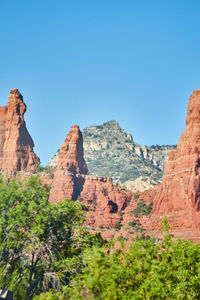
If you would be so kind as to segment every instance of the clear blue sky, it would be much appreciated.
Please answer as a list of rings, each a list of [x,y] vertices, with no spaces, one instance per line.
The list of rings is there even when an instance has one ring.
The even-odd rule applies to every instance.
[[[18,88],[24,96],[24,100],[28,107],[25,118],[28,129],[35,143],[35,151],[40,157],[44,166],[63,142],[66,135],[72,124],[79,124],[81,130],[90,125],[97,125],[112,119],[117,120],[126,131],[132,133],[134,140],[140,144],[176,144],[185,126],[185,121],[188,98],[194,89],[200,88],[200,1],[188,0],[156,0],[129,0],[7,0],[0,0],[0,105],[6,105],[8,93],[11,88]]]

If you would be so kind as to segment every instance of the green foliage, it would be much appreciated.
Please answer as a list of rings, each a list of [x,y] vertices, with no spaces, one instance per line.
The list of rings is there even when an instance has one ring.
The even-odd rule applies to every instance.
[[[134,199],[138,199],[140,195],[136,193],[134,195],[133,193]]]
[[[80,203],[68,200],[55,204],[48,203],[49,191],[49,187],[45,186],[41,186],[41,182],[37,177],[33,177],[24,183],[11,180],[7,185],[0,178],[0,209],[1,213],[0,218],[0,284],[1,288],[8,288],[14,291],[14,295],[16,299],[30,299],[36,294],[47,291],[52,288],[56,291],[60,291],[63,285],[67,285],[71,277],[79,272],[82,264],[81,259],[81,252],[87,247],[102,245],[104,240],[98,235],[90,235],[78,226],[84,221],[84,213]]]
[[[118,211],[119,216],[123,217],[121,216],[123,216],[123,212],[122,211]]]
[[[166,216],[163,220],[162,218],[161,225],[162,225],[161,228],[161,232],[164,232],[162,233],[167,232],[168,234],[170,227],[170,226],[168,222],[168,218]]]
[[[120,236],[121,250],[115,250],[114,240],[107,244],[99,234],[92,235],[79,226],[83,221],[85,217],[80,203],[68,200],[55,204],[48,203],[49,187],[42,185],[40,180],[35,176],[24,182],[19,182],[12,180],[6,184],[0,177],[0,286],[14,291],[14,299],[55,300],[73,299],[104,300],[139,299],[200,299],[200,247],[189,241],[174,240],[168,232],[169,226],[167,218],[162,219],[163,238],[159,243],[143,234],[133,240],[129,248],[127,249],[126,239]],[[142,227],[138,220],[134,220],[130,225],[137,231],[142,232]]]
[[[84,266],[81,273],[74,277],[70,285],[64,289],[70,299],[106,299],[104,300],[118,299],[200,299],[200,247],[191,242],[181,240],[173,241],[170,235],[160,243],[156,243],[152,238],[144,240],[137,238],[133,241],[128,251],[118,250],[107,251],[103,248],[97,248],[87,249],[84,255],[83,262]]]
[[[127,224],[132,227],[133,227],[135,232],[137,232],[141,233],[145,230],[144,229],[142,225],[138,219],[136,219],[132,221]]]
[[[145,215],[146,216],[150,215],[152,210],[153,204],[153,203],[148,204],[150,205],[146,205],[142,199],[137,203],[137,207],[132,211],[135,217],[137,218],[141,215]]]
[[[44,172],[48,174],[53,174],[55,172],[55,168],[47,166],[43,167],[45,166],[43,166],[39,163],[35,169],[33,170],[32,171],[33,174],[35,174],[39,173]]]
[[[50,292],[43,293],[39,295],[34,297],[33,300],[66,300],[66,298],[63,294],[63,292],[62,292],[48,291]]]
[[[119,230],[120,230],[122,226],[120,222],[118,222],[114,224],[114,229],[118,231]]]

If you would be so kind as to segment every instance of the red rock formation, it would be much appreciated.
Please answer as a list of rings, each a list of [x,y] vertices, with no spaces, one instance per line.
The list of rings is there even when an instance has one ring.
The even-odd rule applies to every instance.
[[[72,126],[63,145],[61,146],[58,160],[58,164],[55,172],[49,201],[53,203],[64,200],[64,198],[71,198],[75,200],[79,199],[85,206],[87,213],[87,218],[86,225],[90,225],[97,228],[102,227],[113,227],[115,223],[121,221],[122,217],[118,212],[124,210],[132,198],[132,192],[119,190],[118,187],[112,184],[112,179],[107,177],[86,175],[87,171],[87,167],[83,157],[83,138],[78,126],[76,125]]]
[[[70,130],[65,140],[63,145],[61,146],[58,161],[57,170],[62,170],[67,171],[78,174],[87,174],[88,171],[87,168],[85,161],[83,157],[83,137],[78,125],[73,125]]]
[[[76,200],[81,191],[84,181],[84,176],[87,172],[87,167],[85,161],[83,157],[83,137],[78,125],[71,126],[71,128],[63,144],[60,149],[57,168],[55,173],[50,196],[50,202],[54,202],[53,203],[64,200],[64,198],[68,198]]]
[[[168,161],[167,161],[163,177],[162,183],[159,187],[154,200],[153,215],[150,224],[146,227],[157,229],[160,225],[160,221],[164,216],[168,216],[172,231],[176,236],[180,236],[195,240],[196,241],[200,241],[200,90],[195,90],[189,100],[186,123],[186,127],[179,141],[176,149],[171,151]]]
[[[17,89],[12,89],[8,97],[8,105],[0,107],[0,171],[17,171],[34,169],[39,163],[39,159],[33,151],[34,144],[32,139],[29,134],[24,119],[24,114],[26,110],[26,106],[23,101],[23,97]]]
[[[86,176],[85,182],[82,191],[80,195],[80,200],[85,206],[88,211],[87,216],[86,225],[92,226],[97,228],[101,227],[106,228],[106,227],[113,228],[114,224],[122,221],[122,217],[123,213],[122,212],[127,206],[130,202],[132,198],[132,192],[120,190],[117,186],[113,185],[112,180],[108,178],[104,177],[95,179],[91,176]]]

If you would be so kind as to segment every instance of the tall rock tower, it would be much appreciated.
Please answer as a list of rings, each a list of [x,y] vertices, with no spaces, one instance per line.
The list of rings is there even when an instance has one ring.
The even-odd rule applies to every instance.
[[[39,163],[39,159],[33,150],[34,144],[32,139],[26,127],[26,124],[24,120],[24,114],[26,110],[26,106],[24,102],[23,103],[23,98],[18,89],[12,89],[8,97],[8,105],[0,107],[0,171],[17,171],[34,169]]]
[[[73,125],[70,130],[62,146],[61,145],[58,161],[57,170],[62,170],[78,174],[82,174],[86,175],[88,171],[87,168],[84,158],[83,153],[83,137],[78,125]]]
[[[50,202],[63,201],[67,197],[76,200],[82,189],[85,180],[85,176],[88,170],[83,156],[83,137],[78,125],[73,125],[70,130],[63,144],[60,148],[60,151],[58,159],[58,164],[54,176],[53,185],[50,195]]]
[[[162,183],[159,188],[154,200],[153,213],[153,217],[161,218],[164,216],[168,216],[172,231],[178,235],[198,241],[200,241],[200,90],[194,91],[189,100],[186,122],[186,128],[181,136],[176,149],[171,151],[165,167]]]

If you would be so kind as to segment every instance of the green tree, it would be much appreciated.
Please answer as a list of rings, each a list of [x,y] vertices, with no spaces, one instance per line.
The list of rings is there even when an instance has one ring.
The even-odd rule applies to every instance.
[[[17,299],[31,299],[35,293],[38,294],[43,291],[47,291],[52,288],[56,291],[61,290],[63,285],[68,285],[71,275],[78,272],[81,265],[81,258],[80,254],[86,245],[101,244],[102,239],[98,236],[91,237],[88,233],[83,231],[79,226],[84,220],[84,214],[80,203],[68,200],[55,204],[48,203],[49,191],[49,187],[42,185],[40,180],[36,177],[32,177],[24,183],[12,180],[7,184],[0,178],[0,209],[1,213],[0,218],[0,286],[6,288],[13,290]]]
[[[144,240],[137,238],[133,241],[130,247],[127,251],[121,250],[113,250],[109,252],[102,248],[87,249],[83,258],[84,266],[81,273],[77,275],[66,289],[69,299],[103,299],[105,300],[118,299],[200,299],[200,247],[189,241],[180,240],[174,241],[169,234],[165,234],[164,238],[159,244],[151,238]]]

